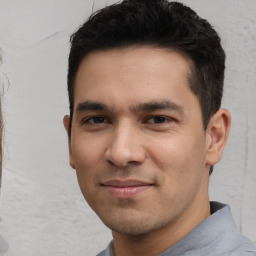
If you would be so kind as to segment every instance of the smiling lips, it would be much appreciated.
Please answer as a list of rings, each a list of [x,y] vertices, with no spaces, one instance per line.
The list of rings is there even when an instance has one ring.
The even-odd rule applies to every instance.
[[[146,190],[152,187],[152,184],[137,180],[127,180],[123,181],[119,180],[112,180],[108,181],[101,185],[114,197],[126,198],[133,197]]]

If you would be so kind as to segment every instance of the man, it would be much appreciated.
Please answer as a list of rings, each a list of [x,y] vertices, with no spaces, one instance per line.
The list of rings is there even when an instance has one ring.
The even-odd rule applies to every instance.
[[[71,38],[71,49],[69,57],[68,86],[70,105],[70,116],[64,116],[64,124],[69,136],[70,165],[76,170],[79,184],[82,192],[88,203],[105,224],[112,230],[113,240],[105,251],[101,252],[100,256],[138,256],[223,255],[256,255],[255,245],[237,231],[228,206],[215,202],[210,203],[208,194],[209,176],[214,166],[220,159],[228,137],[231,119],[228,110],[220,108],[223,88],[225,61],[225,55],[220,43],[220,38],[208,22],[202,19],[191,9],[179,3],[162,0],[127,0],[118,4],[106,7],[90,17]]]

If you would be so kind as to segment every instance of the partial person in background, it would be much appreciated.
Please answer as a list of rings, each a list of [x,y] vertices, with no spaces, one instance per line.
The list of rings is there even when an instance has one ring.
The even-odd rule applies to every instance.
[[[2,114],[2,110],[1,99],[2,95],[0,95],[0,187],[1,189],[2,179],[2,137],[3,129]],[[0,91],[2,91],[3,84],[2,79],[1,67],[2,63],[2,56],[1,47],[0,50]]]
[[[3,154],[2,150],[2,146],[3,128],[2,109],[2,99],[1,101],[2,95],[0,95],[0,192],[1,194],[2,178],[2,158]],[[8,244],[6,242],[3,238],[0,231],[0,256],[5,254],[3,253],[6,252],[8,248]],[[2,62],[2,57],[1,48],[0,50],[0,89],[1,87],[0,91],[3,91],[2,88],[4,86],[2,80],[1,66]],[[0,221],[1,223],[1,219],[0,217]]]
[[[221,158],[228,137],[231,119],[229,111],[221,107],[225,65],[225,56],[218,34],[208,22],[197,15],[194,11],[180,3],[163,0],[125,0],[120,3],[105,8],[95,13],[72,35],[68,72],[68,87],[70,106],[70,116],[64,116],[64,123],[69,139],[70,166],[76,169],[79,184],[85,199],[107,227],[112,230],[113,240],[99,256],[183,256],[215,256],[220,255],[245,256],[256,255],[256,247],[250,240],[240,234],[235,225],[229,206],[216,202],[210,202],[208,192],[209,178],[214,166]]]

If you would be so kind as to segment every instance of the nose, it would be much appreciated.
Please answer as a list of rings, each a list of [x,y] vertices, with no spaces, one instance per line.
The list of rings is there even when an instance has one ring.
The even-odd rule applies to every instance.
[[[131,164],[135,164],[138,165],[142,163],[145,159],[146,155],[145,150],[143,146],[143,142],[142,135],[139,130],[139,128],[135,128],[130,125],[120,125],[114,130],[112,135],[109,141],[110,141],[109,145],[105,153],[106,157],[106,160],[110,163],[121,167],[125,167]]]

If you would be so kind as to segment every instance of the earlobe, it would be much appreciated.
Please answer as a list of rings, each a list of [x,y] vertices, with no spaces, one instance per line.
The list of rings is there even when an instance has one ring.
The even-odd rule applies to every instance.
[[[66,130],[67,134],[69,134],[69,129],[70,117],[67,115],[65,115],[63,119],[63,123]]]
[[[69,137],[70,121],[70,117],[67,115],[65,115],[63,119],[63,123],[65,128],[68,135]],[[69,138],[69,144],[68,142],[69,146],[68,144],[69,150],[69,159],[70,165],[74,170],[75,168],[75,166],[73,160],[71,146],[71,138]]]
[[[221,158],[223,153],[223,151],[227,141],[229,133],[231,121],[231,117],[229,112],[227,109],[221,108],[213,115],[209,122],[207,129],[207,138],[208,136],[207,145],[207,149],[206,164],[207,164],[211,166],[215,165]]]

